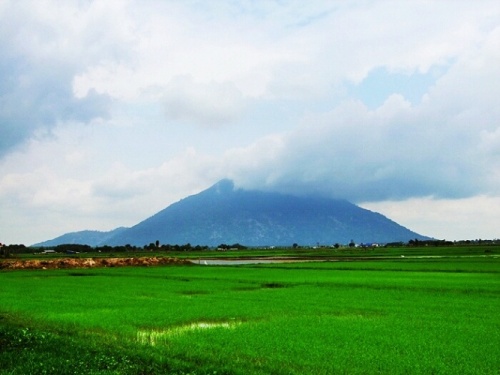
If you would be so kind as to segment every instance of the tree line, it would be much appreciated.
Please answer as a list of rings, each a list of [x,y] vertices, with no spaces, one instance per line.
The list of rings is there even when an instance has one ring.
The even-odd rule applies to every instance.
[[[232,244],[228,244],[222,243],[215,247],[196,245],[194,246],[189,243],[181,245],[161,244],[158,240],[149,244],[142,246],[137,246],[128,244],[121,246],[111,246],[107,245],[99,246],[93,246],[82,244],[63,244],[47,247],[29,247],[22,244],[15,244],[5,245],[0,242],[0,257],[6,258],[16,254],[23,254],[47,251],[52,250],[58,253],[65,253],[69,254],[98,252],[109,253],[152,251],[165,251],[180,252],[184,251],[229,250],[238,250],[247,249],[247,247],[238,243]],[[407,242],[393,242],[382,245],[384,247],[419,247],[426,246],[430,247],[476,245],[496,245],[500,244],[500,239],[486,240],[480,239],[472,240],[452,241],[431,239],[427,240],[412,239]],[[297,249],[307,247],[294,243],[290,248]],[[356,245],[353,240],[347,246],[352,248]],[[338,248],[341,246],[337,243],[333,247]]]
[[[100,246],[93,246],[82,244],[62,244],[54,246],[32,247],[28,247],[23,244],[0,245],[0,257],[8,257],[15,254],[24,254],[38,252],[40,253],[51,249],[57,253],[63,253],[72,254],[81,253],[100,252],[102,253],[154,251],[170,251],[174,252],[191,251],[203,251],[213,249],[222,250],[237,249],[239,250],[247,248],[239,243],[233,244],[227,244],[223,243],[214,248],[209,246],[193,245],[189,243],[181,245],[161,244],[157,241],[148,245],[140,246],[131,245],[115,246],[104,245]]]

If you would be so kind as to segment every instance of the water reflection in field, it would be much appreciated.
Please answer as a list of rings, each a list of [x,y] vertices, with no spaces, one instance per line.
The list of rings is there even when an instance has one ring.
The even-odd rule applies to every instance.
[[[219,266],[222,265],[226,266],[239,265],[259,264],[274,263],[283,263],[306,262],[323,262],[327,260],[323,259],[308,259],[286,258],[267,258],[265,259],[255,258],[253,259],[201,259],[191,260],[193,263],[203,265],[215,265]]]

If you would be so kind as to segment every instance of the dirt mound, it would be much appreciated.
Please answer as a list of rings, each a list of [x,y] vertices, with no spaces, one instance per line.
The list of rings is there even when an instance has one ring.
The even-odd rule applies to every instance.
[[[0,262],[0,269],[55,269],[78,268],[114,267],[131,266],[154,266],[163,265],[186,264],[192,264],[190,261],[183,259],[163,257],[139,257],[137,258],[65,258],[46,260],[8,260]]]

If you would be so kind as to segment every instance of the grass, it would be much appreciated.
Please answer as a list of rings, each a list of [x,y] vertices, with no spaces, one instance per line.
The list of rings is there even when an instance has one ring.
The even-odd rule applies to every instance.
[[[450,253],[450,258],[406,258],[373,261],[265,264],[238,266],[170,266],[166,267],[22,271],[2,271],[0,278],[0,374],[49,373],[96,373],[137,374],[150,373],[193,374],[458,374],[499,374],[500,364],[500,258],[493,256],[456,257]]]
[[[162,365],[133,352],[132,348],[124,346],[112,345],[99,340],[54,332],[39,328],[28,328],[10,323],[0,325],[0,361],[1,365],[0,373],[4,374],[92,374],[113,373],[117,374],[126,373],[165,373],[170,370],[167,364]]]

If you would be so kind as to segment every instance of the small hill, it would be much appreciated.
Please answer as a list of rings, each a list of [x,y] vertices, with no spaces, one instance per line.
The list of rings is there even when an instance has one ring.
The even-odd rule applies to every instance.
[[[32,247],[51,247],[63,244],[79,244],[93,246],[98,246],[104,243],[109,239],[127,229],[126,227],[122,227],[109,231],[102,231],[86,230],[75,232],[70,232],[56,238],[42,242],[32,245]]]

